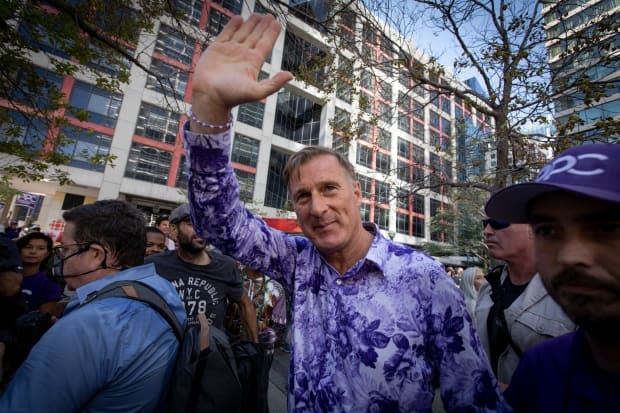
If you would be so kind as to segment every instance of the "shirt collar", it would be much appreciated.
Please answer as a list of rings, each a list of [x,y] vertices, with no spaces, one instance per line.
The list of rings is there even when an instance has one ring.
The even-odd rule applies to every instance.
[[[134,281],[142,279],[157,274],[153,263],[148,263],[112,274],[84,285],[76,289],[75,293],[67,307],[67,310],[84,302],[91,293],[95,292],[116,281],[125,281],[129,280]]]
[[[365,261],[374,267],[383,277],[387,273],[386,269],[391,253],[389,248],[394,242],[383,236],[381,232],[375,224],[370,222],[364,222],[363,225],[365,230],[375,235],[374,236],[373,240],[367,254],[366,253]]]

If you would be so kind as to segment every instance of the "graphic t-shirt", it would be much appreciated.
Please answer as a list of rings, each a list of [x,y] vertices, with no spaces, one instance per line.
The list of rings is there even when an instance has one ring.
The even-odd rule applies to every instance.
[[[61,286],[50,279],[44,271],[42,271],[30,276],[24,276],[21,286],[22,293],[28,305],[30,311],[38,310],[39,306],[42,304],[50,302],[58,302],[62,297],[62,290]]]
[[[243,291],[243,285],[241,276],[235,261],[231,258],[213,251],[208,252],[212,262],[207,265],[196,265],[181,260],[178,256],[177,251],[168,251],[146,257],[145,263],[153,262],[159,275],[171,282],[177,290],[186,307],[189,322],[197,323],[196,314],[205,314],[210,324],[223,329],[224,317],[228,301],[236,302],[240,301]]]

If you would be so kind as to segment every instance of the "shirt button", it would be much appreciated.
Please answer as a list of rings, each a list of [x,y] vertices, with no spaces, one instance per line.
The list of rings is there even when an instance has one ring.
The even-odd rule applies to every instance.
[[[336,284],[338,285],[342,285],[342,281],[343,282],[340,278],[336,280]]]

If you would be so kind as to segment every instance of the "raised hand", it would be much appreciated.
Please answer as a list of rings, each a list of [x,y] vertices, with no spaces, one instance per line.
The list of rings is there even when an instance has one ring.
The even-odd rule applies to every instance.
[[[271,78],[259,82],[257,78],[262,65],[269,54],[281,30],[281,26],[272,15],[253,14],[245,23],[242,17],[234,16],[204,52],[195,68],[192,93],[192,110],[198,118],[212,124],[221,124],[225,123],[232,108],[243,103],[261,100],[278,90],[294,77],[290,72],[280,72]],[[213,132],[191,122],[190,129],[202,132]]]

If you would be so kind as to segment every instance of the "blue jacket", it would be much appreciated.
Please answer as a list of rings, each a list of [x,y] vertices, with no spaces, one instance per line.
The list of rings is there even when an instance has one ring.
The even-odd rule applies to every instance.
[[[115,281],[126,280],[138,280],[152,287],[162,295],[183,325],[186,319],[186,311],[174,287],[167,281],[157,275],[152,263],[122,271],[90,283],[78,288],[63,315],[33,348],[28,358],[20,368],[0,401],[0,412],[73,412],[78,411],[101,412],[151,412],[161,410],[164,397],[174,364],[179,343],[168,323],[154,310],[146,304],[125,298],[109,298],[95,301],[80,307],[88,295]]]

